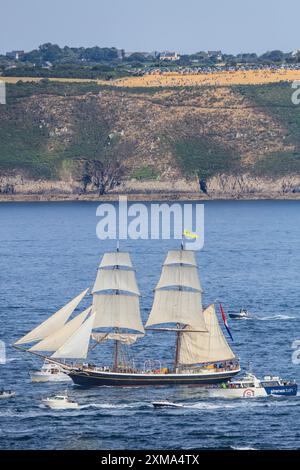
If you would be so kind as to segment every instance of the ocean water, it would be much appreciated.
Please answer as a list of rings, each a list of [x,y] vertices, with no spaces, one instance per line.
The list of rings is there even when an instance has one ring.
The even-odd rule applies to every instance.
[[[198,388],[97,388],[86,390],[68,384],[69,395],[81,404],[78,410],[52,411],[41,406],[41,398],[65,389],[65,384],[31,384],[28,371],[41,366],[40,360],[30,355],[16,351],[9,345],[85,288],[93,284],[99,260],[104,251],[115,247],[114,242],[98,240],[96,236],[96,203],[0,203],[0,339],[6,343],[7,363],[0,366],[0,386],[13,389],[18,394],[14,400],[0,400],[0,449],[183,449],[220,448],[247,449],[300,448],[300,397],[241,400],[207,399]],[[243,306],[255,315],[255,319],[238,322],[230,321],[234,342],[232,346],[240,358],[245,371],[251,361],[253,371],[259,376],[270,373],[300,380],[300,366],[292,363],[292,342],[300,338],[300,201],[212,201],[205,203],[205,246],[197,255],[206,305],[218,298],[222,301],[226,312],[236,312]],[[152,290],[157,282],[166,250],[179,246],[177,241],[128,241],[121,243],[121,248],[131,250],[142,295],[141,302],[143,319],[146,320],[152,302]],[[171,362],[174,340],[172,334],[150,334],[132,347],[132,353],[139,363],[150,358],[166,363]],[[152,400],[166,400],[187,404],[183,409],[152,409]],[[93,352],[99,363],[110,362],[109,346],[99,347]]]

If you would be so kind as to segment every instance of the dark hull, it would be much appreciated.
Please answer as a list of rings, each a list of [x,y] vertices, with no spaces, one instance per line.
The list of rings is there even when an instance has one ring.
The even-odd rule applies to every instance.
[[[74,371],[69,372],[68,374],[76,385],[79,385],[84,387],[105,386],[121,386],[125,387],[138,386],[180,386],[184,385],[191,386],[198,386],[210,384],[214,384],[226,382],[236,375],[240,370],[228,371],[219,373],[201,374],[136,374],[124,373],[81,371]]]

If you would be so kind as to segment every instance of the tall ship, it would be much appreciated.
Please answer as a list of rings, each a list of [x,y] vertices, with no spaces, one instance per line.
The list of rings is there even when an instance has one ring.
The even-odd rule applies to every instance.
[[[100,263],[94,285],[90,292],[92,296],[92,304],[81,312],[71,316],[90,289],[84,291],[14,344],[16,348],[37,355],[58,366],[71,378],[76,385],[85,386],[111,386],[202,385],[227,382],[240,371],[239,361],[227,342],[218,321],[214,303],[203,309],[202,302],[202,292],[195,255],[193,251],[185,250],[183,246],[180,250],[169,251],[163,264],[160,278],[154,290],[153,304],[145,326],[142,322],[140,310],[140,294],[131,258],[129,253],[120,251],[105,253]],[[174,352],[172,365],[161,365],[160,361],[151,361],[147,357],[143,366],[137,367],[134,360],[128,359],[128,350],[134,342],[144,340],[144,336],[149,332],[159,334],[162,342],[166,333],[174,336]],[[107,342],[113,342],[111,363],[96,365],[87,358],[96,347],[100,347]]]

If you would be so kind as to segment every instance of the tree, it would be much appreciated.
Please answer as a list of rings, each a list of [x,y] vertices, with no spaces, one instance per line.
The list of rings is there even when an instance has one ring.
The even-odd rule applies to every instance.
[[[63,52],[61,48],[57,45],[55,45],[50,43],[46,43],[44,44],[39,46],[39,50],[41,54],[42,58],[43,61],[47,61],[52,62],[58,61],[62,58],[63,54]]]
[[[111,190],[116,186],[120,184],[120,180],[124,173],[124,167],[121,162],[122,161],[112,159],[107,161],[99,160],[87,160],[83,161],[83,166],[82,170],[81,181],[83,185],[83,192],[86,192],[87,186],[88,184],[92,183],[94,187],[96,187],[99,195],[103,195],[110,190]]]
[[[274,51],[269,51],[260,56],[259,58],[261,61],[278,62],[283,62],[285,58],[285,54],[282,51],[278,50],[272,50]]]
[[[134,53],[132,53],[127,59],[128,62],[138,62],[142,63],[153,60],[151,59],[153,58],[147,58],[144,54],[136,52]]]
[[[73,135],[73,141],[68,151],[70,157],[74,159],[76,163],[75,168],[75,177],[82,185],[83,192],[86,192],[88,185],[92,184],[101,196],[120,184],[121,179],[125,171],[125,160],[131,155],[136,145],[134,141],[123,138],[122,132],[115,131],[114,128],[116,118],[113,107],[109,108],[103,107],[100,101],[95,96],[90,96],[84,100],[80,100],[77,104],[77,116],[79,116],[78,125]]]

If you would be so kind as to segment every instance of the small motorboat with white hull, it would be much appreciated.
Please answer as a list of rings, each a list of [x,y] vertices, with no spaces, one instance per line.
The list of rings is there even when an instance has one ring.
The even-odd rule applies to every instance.
[[[46,406],[52,409],[60,409],[58,410],[67,409],[76,409],[80,406],[79,405],[78,403],[74,401],[69,399],[69,398],[66,391],[64,394],[59,395],[59,394],[52,397],[49,397],[42,399],[42,403]]]
[[[297,385],[295,381],[284,380],[277,377],[266,376],[263,380],[258,379],[253,373],[247,373],[243,378],[219,385],[207,388],[207,391],[210,397],[223,398],[251,398],[266,397],[270,395],[285,396],[295,396],[297,393]]]
[[[60,365],[52,363],[46,360],[42,366],[41,370],[31,371],[29,372],[31,380],[31,382],[66,382],[71,381],[70,377],[65,373],[64,374],[63,369]]]
[[[184,405],[171,402],[167,401],[156,401],[158,402],[153,402],[152,404],[154,408],[183,408],[184,406]]]
[[[230,313],[228,314],[231,319],[233,319],[240,320],[253,318],[249,312],[245,309],[240,309],[240,312],[238,313]]]
[[[15,397],[16,393],[10,390],[5,390],[1,389],[0,392],[0,399],[4,399],[13,398]]]

